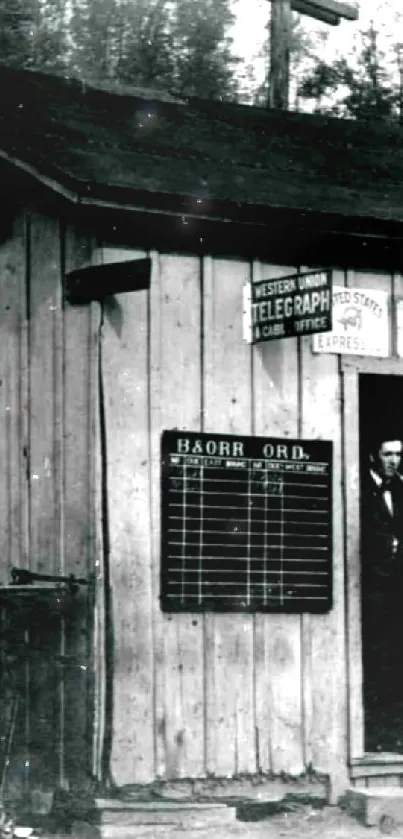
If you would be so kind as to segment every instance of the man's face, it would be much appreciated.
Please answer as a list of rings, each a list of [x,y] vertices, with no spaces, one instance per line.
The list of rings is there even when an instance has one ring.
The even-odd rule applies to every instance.
[[[394,476],[399,468],[402,456],[402,442],[398,440],[394,440],[390,441],[386,441],[382,442],[378,455],[380,470],[383,477],[390,478]]]

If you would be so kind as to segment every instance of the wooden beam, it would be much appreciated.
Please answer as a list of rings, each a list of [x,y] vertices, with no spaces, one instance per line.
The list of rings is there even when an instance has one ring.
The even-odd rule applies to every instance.
[[[322,12],[337,15],[338,17],[350,20],[358,20],[358,9],[356,5],[352,5],[351,3],[341,2],[341,0],[309,0],[309,4],[313,7],[315,12]]]
[[[101,265],[96,265],[74,270],[67,274],[65,278],[65,298],[69,303],[82,305],[93,300],[102,301],[106,297],[120,293],[148,289],[150,284],[151,261],[148,257],[139,259]]]
[[[291,10],[303,14],[330,25],[338,25],[342,18],[350,20],[358,20],[358,11],[357,7],[338,0],[291,0]],[[271,2],[277,2],[277,0],[271,0]]]
[[[336,14],[324,11],[320,11],[316,9],[309,0],[292,0],[292,10],[300,14],[306,15],[329,25],[336,26],[340,24],[340,17]]]
[[[292,23],[291,0],[273,0],[270,25],[270,70],[268,107],[286,110],[288,109],[289,85],[290,49]]]

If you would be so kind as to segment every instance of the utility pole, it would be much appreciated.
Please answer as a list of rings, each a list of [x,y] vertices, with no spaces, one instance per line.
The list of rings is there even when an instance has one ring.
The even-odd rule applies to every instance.
[[[340,0],[271,0],[272,5],[270,27],[270,69],[268,103],[268,107],[287,110],[289,105],[290,59],[292,32],[292,13],[297,12],[331,25],[338,25],[341,19],[358,20],[358,8]]]
[[[273,108],[288,110],[289,103],[290,61],[290,52],[292,32],[292,17],[291,0],[272,0],[272,5],[270,27],[270,74],[268,107]]]
[[[399,90],[398,99],[399,117],[399,121],[400,125],[403,125],[403,43],[396,44],[396,54],[399,76]]]

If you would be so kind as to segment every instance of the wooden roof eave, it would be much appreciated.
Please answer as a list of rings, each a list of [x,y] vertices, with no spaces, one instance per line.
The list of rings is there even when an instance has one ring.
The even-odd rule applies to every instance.
[[[63,172],[59,178],[44,172],[31,163],[20,159],[0,148],[0,159],[15,167],[63,201],[64,206],[70,206],[70,214],[85,218],[86,223],[102,227],[113,237],[120,235],[143,248],[165,247],[170,249],[264,258],[295,264],[371,265],[403,270],[403,220],[370,216],[354,216],[301,208],[245,204],[227,201],[206,199],[199,203],[196,197],[176,194],[155,193],[89,183],[74,178]]]

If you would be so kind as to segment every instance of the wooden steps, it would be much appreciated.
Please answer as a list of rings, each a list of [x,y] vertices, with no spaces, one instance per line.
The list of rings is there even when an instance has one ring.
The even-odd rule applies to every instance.
[[[96,799],[91,819],[73,823],[72,832],[75,836],[99,837],[103,839],[137,839],[137,837],[157,836],[159,827],[166,835],[179,830],[194,831],[224,827],[236,822],[236,808],[222,803],[207,803],[159,800],[151,801],[122,801],[114,799]]]
[[[367,826],[378,826],[383,832],[388,833],[394,831],[398,825],[403,825],[403,787],[384,786],[382,787],[353,787],[348,790],[343,801],[343,806],[349,813]]]
[[[370,786],[375,785],[374,781],[381,786],[399,786],[403,779],[403,754],[382,752],[380,753],[365,753],[362,757],[353,759],[350,764],[350,776],[353,782],[352,786]]]

